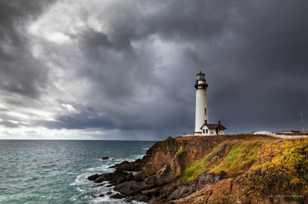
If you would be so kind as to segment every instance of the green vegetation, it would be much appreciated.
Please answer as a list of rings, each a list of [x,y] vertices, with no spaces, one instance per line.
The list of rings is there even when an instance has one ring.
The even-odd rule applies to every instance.
[[[253,163],[257,160],[258,150],[260,148],[261,144],[260,142],[256,141],[252,142],[244,142],[240,144],[236,144],[231,147],[231,149],[218,165],[214,166],[209,172],[218,173],[222,171],[223,171],[227,172],[229,176],[231,176],[239,174],[246,170]]]
[[[286,192],[290,191],[299,193],[308,192],[308,140],[292,140],[268,139],[263,137],[245,138],[238,139],[226,139],[222,142],[218,144],[212,149],[210,153],[205,155],[202,159],[195,161],[187,166],[183,172],[182,176],[185,181],[189,182],[194,180],[199,176],[205,173],[212,173],[217,174],[224,171],[228,177],[243,176],[243,177],[247,183],[248,188],[265,194],[269,192]]]
[[[215,159],[215,155],[216,155],[223,150],[224,146],[224,144],[220,144],[213,149],[212,152],[206,155],[200,160],[195,161],[193,164],[187,167],[186,168],[183,173],[183,176],[186,181],[191,181],[193,180],[203,173],[208,169],[210,161],[214,161]]]
[[[181,157],[185,155],[186,153],[183,147],[181,145],[180,147],[177,151],[176,153],[176,157]]]
[[[262,150],[262,157],[259,157],[261,161],[256,164],[252,166],[251,170],[247,173],[247,177],[249,185],[251,189],[264,195],[271,193],[283,192],[291,196],[293,192],[299,195],[308,192],[308,140],[299,141],[301,140],[292,141],[288,141],[283,141],[270,144],[266,144]]]
[[[204,158],[193,163],[188,167],[184,171],[183,176],[186,181],[192,181],[203,173],[206,172],[211,173],[215,173],[226,172],[229,176],[238,174],[245,170],[247,166],[250,166],[257,159],[257,155],[259,147],[260,147],[261,143],[257,141],[241,141],[237,140],[233,141],[228,141],[228,140],[218,145],[212,150],[210,154],[205,155]]]

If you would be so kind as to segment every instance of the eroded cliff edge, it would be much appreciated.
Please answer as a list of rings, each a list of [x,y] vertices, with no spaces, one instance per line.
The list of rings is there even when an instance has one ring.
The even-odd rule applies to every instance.
[[[109,181],[119,193],[117,197],[122,197],[129,201],[136,200],[151,203],[199,204],[214,203],[299,203],[307,202],[308,190],[308,139],[300,139],[288,140],[273,138],[267,136],[239,135],[235,136],[201,137],[191,136],[172,138],[154,144],[142,159],[131,162],[124,162],[114,166],[115,171],[111,173],[90,176],[89,179],[97,183]]]

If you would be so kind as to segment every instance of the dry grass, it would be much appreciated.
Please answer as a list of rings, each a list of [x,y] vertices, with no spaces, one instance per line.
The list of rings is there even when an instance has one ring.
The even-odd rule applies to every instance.
[[[265,184],[269,182],[270,176],[268,178],[262,172],[269,171],[271,176],[276,174],[279,175],[283,172],[284,178],[283,182],[290,183],[298,188],[308,187],[308,139],[289,140],[275,139],[269,137],[246,135],[239,135],[241,136],[226,137],[212,149],[210,153],[205,155],[202,159],[198,160],[187,166],[183,172],[183,179],[189,182],[194,180],[199,176],[206,172],[209,173],[219,173],[223,171],[230,177],[237,176],[243,174],[261,186],[262,182]],[[259,174],[262,176],[254,176]]]

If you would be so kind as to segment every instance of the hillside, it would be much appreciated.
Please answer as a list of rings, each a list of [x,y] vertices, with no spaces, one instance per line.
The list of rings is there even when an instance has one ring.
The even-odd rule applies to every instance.
[[[98,183],[108,181],[115,186],[115,190],[121,193],[114,197],[143,201],[151,203],[201,204],[210,203],[303,203],[308,195],[308,139],[300,139],[286,140],[265,136],[243,135],[235,136],[201,137],[194,136],[171,138],[154,144],[147,152],[143,159],[132,162],[124,162],[115,166],[115,172],[101,175],[94,175],[88,178]]]

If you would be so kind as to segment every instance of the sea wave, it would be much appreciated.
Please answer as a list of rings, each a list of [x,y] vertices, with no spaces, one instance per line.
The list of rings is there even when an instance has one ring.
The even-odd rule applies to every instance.
[[[145,154],[137,154],[129,156],[127,159],[124,160],[130,161],[134,161],[138,159],[142,159],[144,155]]]
[[[83,173],[79,175],[75,178],[74,182],[73,182],[69,185],[73,186],[88,185],[90,184],[90,182],[87,178],[91,175],[93,175],[89,172],[85,172],[87,173]]]
[[[124,199],[114,199],[110,197],[118,192],[113,190],[113,186],[110,186],[108,182],[104,182],[99,184],[96,184],[88,180],[88,177],[96,173],[100,174],[101,173],[109,173],[115,171],[111,167],[124,161],[133,161],[137,159],[141,159],[145,154],[133,154],[126,158],[110,158],[106,160],[101,160],[102,164],[98,166],[85,169],[82,173],[77,176],[74,181],[70,185],[75,187],[78,192],[82,193],[84,197],[88,197],[89,203],[92,204],[128,204]],[[142,204],[142,202],[136,202],[134,201],[129,203],[138,204]],[[72,201],[77,198],[72,197]]]
[[[95,174],[100,174],[115,171],[110,167],[125,160],[132,161],[136,159],[142,158],[145,151],[144,147],[152,145],[152,143],[137,142],[109,141],[30,141],[0,141],[0,170],[1,174],[0,191],[0,204],[34,204],[61,203],[74,204],[103,203],[114,204],[124,202],[120,200],[110,199],[109,196],[99,197],[102,194],[107,194],[109,192],[115,193],[108,183],[98,184],[88,181],[88,176]],[[97,160],[102,155],[111,157],[107,160]]]

